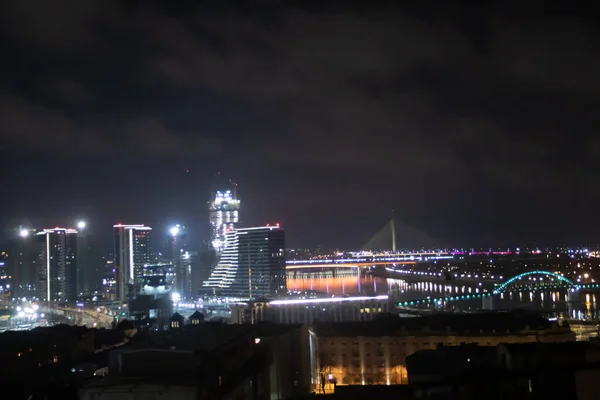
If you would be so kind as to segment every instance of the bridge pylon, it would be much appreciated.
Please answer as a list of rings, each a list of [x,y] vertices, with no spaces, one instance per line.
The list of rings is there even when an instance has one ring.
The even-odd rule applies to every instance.
[[[398,251],[398,241],[403,249],[416,249],[427,248],[435,243],[429,236],[417,228],[408,225],[396,219],[394,210],[392,210],[390,219],[385,224],[362,248],[362,250],[371,251],[389,251],[391,249],[394,254]]]

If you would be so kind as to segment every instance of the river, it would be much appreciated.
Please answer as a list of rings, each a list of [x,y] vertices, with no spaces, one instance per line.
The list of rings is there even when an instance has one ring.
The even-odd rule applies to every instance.
[[[313,291],[323,295],[350,296],[370,296],[388,294],[398,301],[409,301],[417,299],[444,297],[460,294],[474,294],[492,290],[491,286],[483,284],[476,284],[472,285],[426,282],[408,282],[403,280],[366,276],[348,272],[341,277],[338,272],[335,277],[332,273],[306,273],[292,277],[288,277],[287,284],[289,290],[297,292]],[[493,309],[524,309],[542,311],[563,318],[582,320],[593,320],[600,319],[600,310],[597,302],[599,294],[588,292],[574,292],[568,289],[533,291],[525,291],[506,293],[494,296],[491,304]],[[446,309],[460,311],[473,311],[483,308],[482,299],[474,299],[450,302]]]

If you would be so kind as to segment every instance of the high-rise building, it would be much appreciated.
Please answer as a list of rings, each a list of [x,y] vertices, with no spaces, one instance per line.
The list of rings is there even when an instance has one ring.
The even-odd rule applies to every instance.
[[[7,272],[10,277],[11,292],[12,296],[32,298],[38,296],[36,291],[38,276],[36,265],[38,261],[39,253],[39,247],[38,242],[35,236],[36,230],[19,227],[15,232],[8,250],[7,268]]]
[[[117,277],[118,295],[118,299],[123,303],[128,295],[133,294],[126,291],[126,286],[133,290],[142,284],[144,265],[152,263],[152,228],[144,225],[128,225],[118,224],[114,226],[114,257]]]
[[[229,183],[224,185],[214,186],[209,204],[209,219],[211,226],[211,243],[218,256],[223,249],[227,232],[234,230],[239,222],[240,199],[238,199],[236,190],[237,184]]]
[[[196,295],[193,284],[194,280],[194,272],[197,270],[196,265],[198,261],[198,253],[194,251],[188,251],[182,249],[177,257],[173,260],[175,275],[173,290],[177,293],[184,299],[191,299]]]
[[[8,294],[8,295],[12,294],[13,287],[12,278],[9,267],[8,262],[8,253],[4,252],[0,252],[0,295]]]
[[[287,293],[286,284],[285,253],[285,239],[284,230],[277,226],[265,226],[232,230],[226,233],[224,248],[217,266],[203,286],[212,290],[215,295],[245,299],[270,298],[276,297]]]
[[[104,270],[104,274],[102,277],[102,284],[101,291],[103,300],[115,301],[117,299],[118,291],[117,279],[116,268],[114,268],[114,260],[107,260]]]
[[[35,234],[39,241],[38,276],[38,297],[45,301],[77,301],[77,264],[76,260],[77,238],[77,230],[61,228],[57,228],[51,229],[45,229]]]
[[[103,276],[102,271],[103,267],[103,263],[100,256],[96,254],[97,249],[93,245],[94,241],[85,221],[79,221],[77,225],[78,234],[77,245],[77,257],[76,255],[78,270],[78,288],[79,296],[90,297],[96,290],[100,288]]]

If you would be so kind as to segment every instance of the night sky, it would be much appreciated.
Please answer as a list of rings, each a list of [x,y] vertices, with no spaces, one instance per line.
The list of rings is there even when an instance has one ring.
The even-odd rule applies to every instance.
[[[173,223],[184,223],[202,239],[206,234],[209,182],[216,171],[238,182],[245,225],[280,222],[286,230],[288,246],[362,246],[387,222],[393,207],[401,230],[399,246],[410,245],[412,235],[431,238],[432,245],[497,246],[521,242],[551,243],[597,243],[600,218],[599,155],[600,147],[600,48],[598,25],[591,10],[549,9],[540,2],[483,1],[479,8],[458,7],[458,2],[353,2],[265,1],[247,2],[211,1],[6,0],[0,4],[0,226],[5,229],[24,224],[38,227],[73,226],[78,218],[86,218],[93,234],[110,244],[111,227],[115,222],[148,224],[163,232]]]

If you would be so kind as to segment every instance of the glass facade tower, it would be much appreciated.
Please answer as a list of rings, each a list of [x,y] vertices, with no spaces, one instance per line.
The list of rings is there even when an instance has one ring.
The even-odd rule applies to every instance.
[[[142,285],[144,266],[153,262],[152,251],[152,228],[142,225],[125,225],[119,224],[114,226],[114,244],[115,264],[117,279],[117,296],[120,301],[125,301],[127,294],[125,288],[127,286],[134,287]]]
[[[244,228],[228,231],[225,236],[225,242],[219,262],[208,280],[204,282],[204,287],[212,290],[214,295],[244,299],[273,298],[286,294],[285,243],[285,237],[284,230],[276,226],[268,226],[264,227]]]
[[[56,228],[54,229],[45,229],[35,234],[39,241],[38,276],[38,297],[45,301],[77,301],[77,265],[76,261],[77,235],[77,231],[73,229]]]

